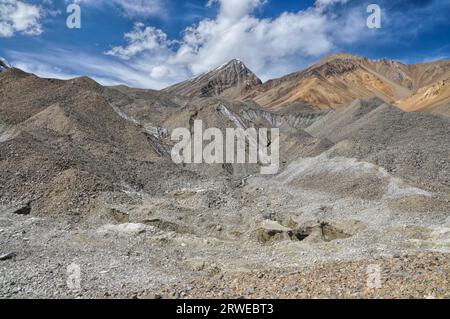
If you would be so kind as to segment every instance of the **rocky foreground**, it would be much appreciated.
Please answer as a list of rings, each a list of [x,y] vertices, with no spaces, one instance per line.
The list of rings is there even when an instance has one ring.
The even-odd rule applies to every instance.
[[[450,259],[448,254],[432,253],[411,256],[402,255],[389,256],[360,261],[319,264],[310,267],[249,272],[241,272],[215,276],[206,280],[202,279],[196,280],[188,284],[176,284],[162,288],[159,296],[188,298],[239,298],[254,299],[275,298],[279,299],[320,298],[386,298],[390,299],[405,298],[422,299],[450,298]],[[369,271],[373,265],[378,265],[381,270],[381,279],[380,286],[376,287],[371,285]],[[142,298],[158,296],[146,291],[136,296]]]
[[[2,214],[0,234],[2,252],[9,251],[0,257],[0,298],[140,298],[144,299],[165,298],[377,298],[450,298],[450,254],[431,252],[416,253],[412,255],[383,253],[378,257],[367,257],[351,261],[329,261],[305,258],[297,260],[296,266],[284,264],[287,258],[274,252],[267,256],[268,249],[260,249],[260,256],[240,256],[240,249],[236,246],[223,250],[235,263],[205,258],[206,251],[217,253],[218,243],[207,243],[201,239],[176,241],[176,235],[167,236],[151,228],[130,224],[126,227],[104,227],[94,231],[85,228],[75,229],[68,224],[20,215],[14,216],[8,222]],[[80,287],[67,286],[71,273],[67,266],[78,264],[81,270]],[[370,277],[374,266],[380,269],[379,277]],[[240,248],[248,253],[249,246]],[[200,250],[195,254],[193,247]],[[373,278],[379,278],[378,284]]]

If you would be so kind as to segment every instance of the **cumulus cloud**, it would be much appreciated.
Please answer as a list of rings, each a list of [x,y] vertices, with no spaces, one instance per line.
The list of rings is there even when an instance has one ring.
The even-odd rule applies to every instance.
[[[167,35],[161,30],[157,29],[153,27],[147,27],[141,23],[136,23],[133,30],[129,32],[124,35],[124,39],[127,41],[128,45],[124,47],[121,46],[115,47],[105,53],[108,55],[112,55],[120,57],[127,60],[136,55],[145,51],[152,52],[156,54],[161,53],[160,51],[165,51],[168,47],[170,45],[170,41],[167,39]]]
[[[364,12],[360,15],[353,15],[339,19],[326,8],[339,3],[344,4],[347,0],[317,0],[314,6],[298,12],[290,13],[286,12],[273,19],[261,19],[252,13],[266,4],[266,0],[209,0],[208,5],[216,3],[220,6],[215,19],[204,19],[196,25],[184,29],[182,40],[172,42],[163,31],[140,24],[135,26],[133,30],[125,35],[126,45],[115,47],[106,53],[129,61],[133,66],[147,64],[152,65],[149,76],[161,77],[161,73],[173,75],[169,80],[178,81],[209,70],[234,58],[240,58],[264,80],[281,75],[304,66],[312,60],[325,54],[336,48],[336,43],[339,39],[338,31],[345,35],[345,39],[341,37],[342,41],[349,42],[356,40],[361,30],[365,27]],[[164,72],[153,71],[156,66],[164,66]],[[157,60],[160,65],[154,65]]]
[[[367,14],[366,9],[371,0],[356,1],[344,0],[317,0],[308,8],[295,12],[286,12],[271,18],[259,18],[267,3],[271,0],[203,0],[210,6],[217,10],[216,14],[184,29],[180,37],[172,39],[162,30],[150,25],[135,23],[132,29],[124,35],[123,43],[116,43],[101,56],[86,50],[81,53],[79,48],[41,52],[10,53],[12,64],[40,75],[66,78],[77,75],[89,75],[103,84],[125,84],[136,87],[159,89],[207,71],[235,58],[241,59],[263,80],[278,77],[304,68],[329,53],[372,43],[395,45],[408,40],[418,32],[432,27],[438,23],[447,23],[448,1],[421,0],[420,4],[406,0],[379,0],[383,13],[383,28],[379,30],[368,30],[366,24]],[[120,7],[128,16],[140,10],[144,16],[158,11],[163,0],[77,0],[81,3],[103,7],[108,6]],[[7,34],[3,20],[10,17],[2,7],[0,23],[0,32]],[[403,7],[397,8],[399,2],[409,5],[406,15]],[[25,1],[0,0],[3,5]],[[12,32],[25,32],[22,24],[16,22],[17,29],[22,25],[22,31],[16,29]],[[148,3],[157,4],[151,9],[147,8]],[[48,14],[47,8],[42,4],[40,8]],[[445,55],[446,51],[438,52]],[[44,1],[51,4],[51,0]]]
[[[43,14],[38,6],[29,4],[16,0],[0,0],[0,37],[10,37],[17,33],[29,35],[38,35],[42,33],[42,25],[40,24],[40,20]]]
[[[211,6],[215,3],[219,3],[220,7],[219,18],[222,19],[226,19],[237,20],[247,15],[257,8],[262,6],[267,0],[229,0],[225,1],[221,0],[210,0],[207,4],[207,6]]]
[[[269,69],[275,66],[272,62],[284,59],[289,60],[293,55],[300,56],[317,56],[330,50],[333,46],[332,40],[327,33],[327,18],[318,11],[314,10],[309,10],[296,13],[285,13],[275,19],[258,19],[248,15],[239,18],[239,11],[236,16],[219,14],[218,19],[202,21],[197,27],[187,29],[181,45],[172,60],[174,62],[187,64],[191,65],[192,71],[196,73],[202,72],[233,58],[239,58],[252,64],[252,67],[260,71]]]

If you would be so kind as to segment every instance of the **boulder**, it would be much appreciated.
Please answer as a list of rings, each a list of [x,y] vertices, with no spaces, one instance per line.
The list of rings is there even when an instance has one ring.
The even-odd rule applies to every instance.
[[[147,226],[142,224],[128,223],[123,223],[125,224],[114,225],[110,224],[102,226],[98,231],[98,233],[105,235],[112,234],[123,236],[136,236],[145,232],[147,228]]]

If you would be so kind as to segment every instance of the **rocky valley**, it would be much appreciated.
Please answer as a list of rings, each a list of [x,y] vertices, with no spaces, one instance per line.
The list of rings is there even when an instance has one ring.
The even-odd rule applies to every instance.
[[[86,77],[63,80],[41,78],[0,62],[0,297],[5,298],[330,298],[450,298],[450,97],[449,92],[450,60],[409,66],[392,60],[376,61],[348,54],[338,54],[327,58],[303,71],[264,83],[238,59],[209,72],[161,91],[136,89],[125,86],[103,86]],[[191,129],[195,120],[202,120],[206,128],[280,128],[280,172],[275,175],[260,175],[258,164],[176,164],[171,160],[172,130],[182,127]],[[367,284],[373,264],[379,271],[380,285],[375,287]],[[68,284],[74,265],[79,271],[79,284],[74,287]]]

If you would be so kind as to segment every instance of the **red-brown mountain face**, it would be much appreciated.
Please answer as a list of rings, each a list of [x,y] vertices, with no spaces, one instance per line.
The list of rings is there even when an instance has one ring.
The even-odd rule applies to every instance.
[[[392,60],[373,60],[348,54],[337,54],[329,57],[303,71],[270,81],[260,86],[243,98],[251,98],[262,106],[273,109],[279,109],[300,102],[306,103],[321,109],[334,108],[350,102],[356,99],[364,99],[376,96],[384,101],[407,109],[411,108],[405,100],[414,95],[424,88],[445,80],[450,77],[450,61],[439,61],[431,63],[412,65],[408,65]],[[417,104],[415,110],[421,110],[421,106]],[[442,99],[435,99],[442,102]]]

